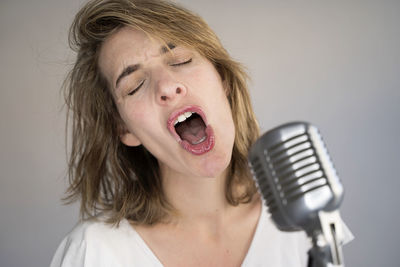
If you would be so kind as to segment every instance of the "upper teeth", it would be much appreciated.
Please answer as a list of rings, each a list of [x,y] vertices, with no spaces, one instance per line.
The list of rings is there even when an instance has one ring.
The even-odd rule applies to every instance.
[[[178,117],[175,121],[174,123],[174,127],[178,122],[182,122],[184,121],[188,118],[194,113],[189,111],[187,112],[186,112],[182,114],[179,116]]]

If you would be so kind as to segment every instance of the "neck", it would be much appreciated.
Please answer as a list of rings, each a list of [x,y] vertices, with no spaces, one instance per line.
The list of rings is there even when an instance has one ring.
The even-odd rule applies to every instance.
[[[189,177],[185,175],[175,173],[172,175],[168,175],[168,173],[163,173],[163,187],[167,198],[177,211],[177,215],[172,218],[174,222],[180,223],[191,222],[201,223],[221,221],[230,209],[232,207],[227,201],[225,195],[225,187],[227,176],[227,170],[226,170],[218,176],[213,178],[195,177]]]

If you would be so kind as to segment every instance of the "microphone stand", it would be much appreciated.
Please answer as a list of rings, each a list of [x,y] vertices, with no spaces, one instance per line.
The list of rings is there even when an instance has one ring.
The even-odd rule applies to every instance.
[[[308,267],[344,267],[342,247],[344,240],[343,222],[341,218],[338,209],[330,212],[322,211],[318,211],[318,222],[320,227],[314,228],[311,232],[307,232],[308,236],[311,237],[313,246],[308,252],[309,258]]]

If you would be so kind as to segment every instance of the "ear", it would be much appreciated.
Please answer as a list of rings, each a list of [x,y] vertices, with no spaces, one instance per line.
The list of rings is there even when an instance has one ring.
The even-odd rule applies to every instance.
[[[131,133],[124,127],[124,128],[119,135],[121,142],[127,146],[131,146],[132,147],[141,145],[141,141],[135,135]]]

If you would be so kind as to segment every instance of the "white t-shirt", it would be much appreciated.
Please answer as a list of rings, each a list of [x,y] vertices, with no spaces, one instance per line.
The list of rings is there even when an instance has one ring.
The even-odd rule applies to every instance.
[[[80,222],[64,239],[59,246],[49,267],[163,267],[163,265],[144,241],[127,220],[122,220],[118,228],[97,220]],[[303,267],[307,265],[307,252],[311,245],[304,232],[282,232],[277,229],[263,206],[262,210],[254,236],[248,252],[242,264],[242,267]]]

